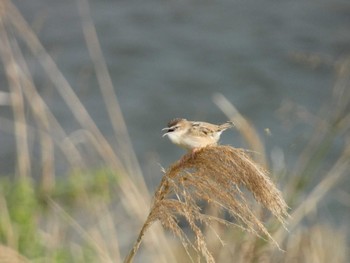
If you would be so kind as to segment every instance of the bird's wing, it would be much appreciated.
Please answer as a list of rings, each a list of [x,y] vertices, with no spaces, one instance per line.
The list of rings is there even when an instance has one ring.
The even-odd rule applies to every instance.
[[[197,122],[193,122],[191,127],[190,130],[190,131],[194,136],[203,137],[213,136],[217,131],[217,126],[209,123]]]

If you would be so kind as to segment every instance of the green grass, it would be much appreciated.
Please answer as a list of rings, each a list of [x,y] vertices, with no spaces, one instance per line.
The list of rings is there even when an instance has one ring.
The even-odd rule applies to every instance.
[[[53,223],[53,216],[57,216],[49,202],[55,202],[65,211],[77,211],[82,210],[88,213],[94,213],[87,208],[94,203],[102,203],[107,204],[117,197],[115,190],[118,185],[118,176],[110,170],[101,168],[97,170],[85,172],[80,172],[76,171],[68,176],[63,176],[57,179],[55,187],[52,192],[43,194],[39,184],[34,182],[30,179],[22,178],[11,180],[7,177],[0,177],[0,196],[3,201],[0,216],[0,243],[14,248],[22,255],[29,259],[40,262],[40,258],[44,257],[43,262],[77,262],[72,247],[76,246],[81,253],[81,262],[96,262],[97,258],[87,241],[79,241],[79,243],[63,242],[59,244],[51,251],[50,247],[45,241],[44,227]],[[64,229],[69,229],[69,222],[65,220],[63,214],[63,221],[57,224]]]

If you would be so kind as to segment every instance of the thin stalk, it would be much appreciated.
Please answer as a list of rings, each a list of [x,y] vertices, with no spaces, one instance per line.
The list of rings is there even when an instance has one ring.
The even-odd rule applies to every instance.
[[[150,226],[152,221],[150,219],[151,214],[150,214],[147,219],[145,223],[144,223],[134,244],[132,248],[127,256],[124,261],[124,263],[129,263],[133,262],[133,259],[137,252],[141,244],[146,231],[149,227]]]
[[[220,93],[216,93],[213,97],[213,101],[228,118],[232,121],[247,144],[250,149],[258,153],[259,154],[255,157],[259,160],[256,160],[267,169],[268,168],[268,164],[266,156],[266,152],[265,147],[261,140],[259,135],[253,125],[247,121],[230,101]]]
[[[17,154],[17,166],[18,170],[17,172],[19,176],[25,178],[30,177],[31,173],[30,160],[29,148],[28,143],[28,137],[26,125],[26,120],[24,110],[24,103],[23,99],[22,86],[20,81],[21,77],[20,70],[19,66],[14,58],[13,51],[11,47],[10,40],[8,34],[6,30],[4,18],[0,16],[0,51],[9,85],[11,90],[10,94],[12,107],[15,121],[14,123],[15,127],[16,144]]]
[[[40,58],[39,61],[49,77],[57,88],[57,90],[66,103],[69,108],[80,125],[92,133],[100,143],[99,144],[100,149],[99,152],[103,153],[103,157],[106,163],[112,167],[114,167],[119,170],[123,170],[123,165],[111,146],[98,128],[78,97],[51,57],[47,52],[27,23],[13,4],[9,2],[7,6],[7,10],[11,23],[20,36],[27,45],[34,55]]]
[[[24,94],[27,98],[28,104],[31,108],[34,114],[34,117],[37,123],[40,128],[39,134],[41,150],[42,174],[41,180],[42,190],[47,193],[51,192],[53,190],[55,182],[55,167],[54,148],[54,144],[51,136],[46,132],[50,132],[50,126],[48,114],[46,112],[44,103],[36,103],[39,96],[36,92],[35,86],[27,65],[16,40],[13,40],[12,46],[13,46],[15,58],[19,64],[23,72],[21,80],[22,86],[26,88],[24,88]]]
[[[123,164],[125,164],[126,169],[133,178],[138,182],[138,186],[143,188],[147,193],[147,188],[145,183],[135,154],[133,150],[131,142],[118,100],[107,66],[100,44],[95,27],[90,14],[89,4],[87,0],[77,0],[78,6],[82,21],[82,26],[86,44],[96,72],[97,79],[105,104],[107,112],[115,134],[115,137],[120,147],[120,152],[122,152]]]

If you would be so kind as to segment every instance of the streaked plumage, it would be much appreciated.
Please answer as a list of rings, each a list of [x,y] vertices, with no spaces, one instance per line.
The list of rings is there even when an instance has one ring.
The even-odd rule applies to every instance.
[[[181,118],[177,118],[172,120],[168,123],[167,127],[163,129],[167,132],[162,136],[168,136],[171,141],[175,144],[186,149],[190,150],[203,147],[210,145],[216,145],[219,139],[222,132],[227,129],[233,126],[233,122],[229,122],[219,125],[217,125],[205,122],[190,121]]]

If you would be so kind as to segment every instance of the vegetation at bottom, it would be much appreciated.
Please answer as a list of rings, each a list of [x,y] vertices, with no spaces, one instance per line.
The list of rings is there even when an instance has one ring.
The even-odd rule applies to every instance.
[[[26,262],[25,258],[33,260],[36,262],[97,262],[99,261],[90,244],[79,237],[79,232],[71,233],[75,226],[74,221],[70,216],[76,216],[78,221],[83,219],[88,214],[97,212],[92,208],[100,203],[108,204],[118,196],[114,193],[118,184],[118,175],[110,170],[101,168],[91,171],[75,171],[68,176],[63,176],[57,179],[52,192],[48,193],[43,191],[38,183],[29,178],[21,178],[11,179],[7,176],[0,177],[0,243],[10,247],[23,256],[23,259],[18,259],[19,262]],[[57,240],[49,240],[45,232],[46,227],[56,227],[63,231],[56,236]],[[12,253],[0,248],[0,252],[5,253]],[[2,263],[6,255],[2,254],[0,257]],[[55,244],[54,248],[50,248],[50,241]],[[73,238],[68,243],[65,239],[68,237]]]

